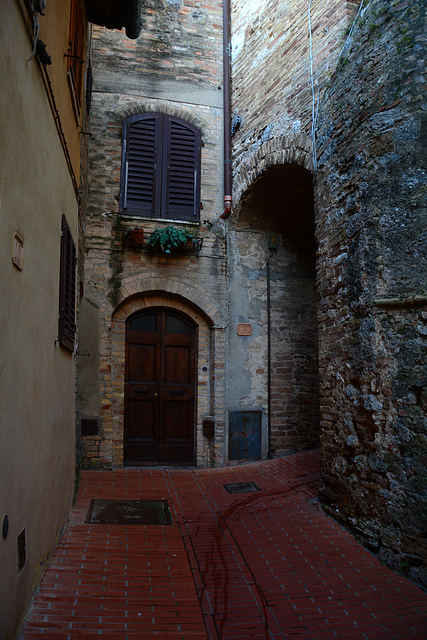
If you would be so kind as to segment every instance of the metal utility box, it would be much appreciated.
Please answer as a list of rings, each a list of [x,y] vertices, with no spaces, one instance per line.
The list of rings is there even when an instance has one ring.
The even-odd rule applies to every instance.
[[[229,460],[256,459],[260,459],[261,455],[261,433],[262,415],[261,411],[231,411],[229,415]]]

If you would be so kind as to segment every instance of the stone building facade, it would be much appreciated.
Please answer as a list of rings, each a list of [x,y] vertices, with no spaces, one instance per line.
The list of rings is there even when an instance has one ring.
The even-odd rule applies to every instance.
[[[207,9],[193,3],[154,2],[144,4],[141,16],[142,28],[141,37],[130,43],[123,34],[93,28],[93,52],[94,88],[92,98],[91,139],[89,153],[89,185],[86,233],[85,291],[80,318],[80,349],[84,355],[80,357],[77,402],[78,420],[97,420],[97,433],[80,437],[80,453],[84,463],[109,467],[123,465],[124,412],[125,321],[132,313],[151,307],[178,311],[196,324],[197,329],[194,461],[207,465],[223,462],[225,337],[227,293],[226,286],[226,240],[219,219],[223,200],[221,167],[223,162],[222,125],[223,104],[222,75],[222,4],[216,3]],[[179,221],[178,225],[194,236],[202,247],[199,252],[166,254],[149,251],[147,241],[155,229],[168,227],[174,220],[119,214],[119,196],[121,176],[122,134],[125,118],[145,113],[165,114],[190,124],[201,132],[201,212],[196,224]],[[123,242],[127,232],[137,228],[143,229],[145,239],[143,247],[130,246]],[[203,420],[215,421],[215,437],[203,434]]]
[[[84,464],[109,468],[124,464],[127,339],[131,319],[146,310],[176,314],[197,329],[194,460],[198,465],[217,465],[322,445],[322,498],[328,511],[343,521],[389,564],[423,585],[426,581],[425,440],[425,303],[425,175],[421,169],[424,139],[422,45],[426,14],[421,2],[264,0],[231,3],[231,31],[233,212],[228,220],[221,219],[223,190],[222,5],[161,0],[143,4],[141,37],[134,43],[98,28],[93,29],[94,88],[91,127],[84,291],[80,319],[77,429],[91,419],[95,432],[79,437],[79,455]],[[123,183],[122,132],[126,118],[146,113],[165,114],[194,125],[202,134],[201,189],[203,206],[198,223],[124,215],[119,194]],[[140,226],[146,237],[171,222],[190,231],[203,245],[198,253],[163,255],[122,243],[127,232]],[[254,435],[255,448],[238,446]]]

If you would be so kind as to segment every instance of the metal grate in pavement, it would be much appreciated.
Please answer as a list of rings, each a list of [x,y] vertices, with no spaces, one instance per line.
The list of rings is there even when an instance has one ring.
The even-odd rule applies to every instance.
[[[165,500],[112,500],[92,499],[90,505],[85,523],[114,524],[145,525],[170,525],[172,521],[167,501]]]
[[[260,488],[256,486],[253,482],[243,482],[239,483],[224,484],[223,486],[229,494],[244,493],[260,491]]]

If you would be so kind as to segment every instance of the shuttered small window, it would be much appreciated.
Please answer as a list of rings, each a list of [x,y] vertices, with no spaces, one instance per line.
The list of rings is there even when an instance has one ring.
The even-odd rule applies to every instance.
[[[82,97],[83,71],[83,66],[85,51],[85,36],[82,9],[80,0],[72,0],[71,4],[70,21],[69,40],[67,56],[67,72],[76,116],[78,117],[80,113]]]
[[[65,215],[62,216],[61,233],[60,277],[60,292],[59,317],[58,340],[61,345],[70,351],[74,351],[75,333],[76,329],[75,322],[75,305],[76,283],[76,251],[74,242]]]
[[[183,120],[164,114],[150,113],[131,117],[124,121],[122,173],[120,206],[121,212],[137,216],[181,220],[198,221],[200,213],[200,173],[201,135],[199,130]]]

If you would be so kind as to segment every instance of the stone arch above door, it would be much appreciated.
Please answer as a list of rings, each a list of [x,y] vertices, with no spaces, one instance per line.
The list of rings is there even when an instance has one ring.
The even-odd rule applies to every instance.
[[[203,315],[210,326],[224,326],[227,321],[226,311],[223,307],[213,300],[211,294],[199,284],[174,277],[167,278],[155,276],[149,278],[133,276],[131,278],[123,278],[119,301],[113,316],[118,313],[124,303],[135,297],[143,297],[147,299],[147,304],[152,304],[148,299],[153,296],[165,300],[174,301],[173,304],[181,305],[185,308],[192,309],[197,313]]]

